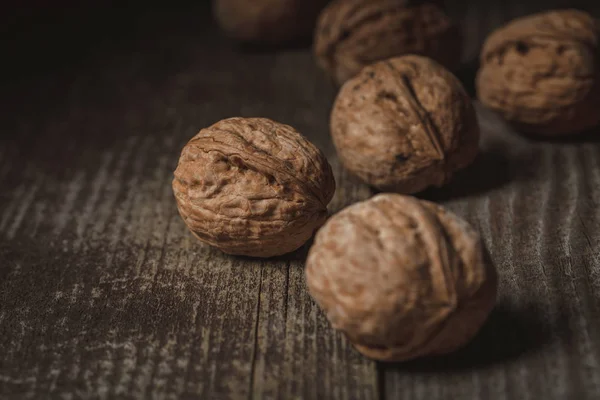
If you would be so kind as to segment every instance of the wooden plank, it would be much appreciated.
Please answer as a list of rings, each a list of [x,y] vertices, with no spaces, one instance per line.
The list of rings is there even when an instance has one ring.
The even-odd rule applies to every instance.
[[[328,117],[335,91],[326,81],[306,49],[277,52],[244,52],[218,36],[203,6],[170,14],[149,10],[139,13],[135,29],[119,28],[119,40],[106,44],[96,36],[80,54],[71,42],[68,68],[62,69],[60,59],[27,67],[0,97],[1,128],[9,134],[0,136],[0,354],[0,398],[273,398],[352,399],[399,398],[430,399],[593,398],[600,390],[600,212],[600,144],[593,135],[565,143],[538,142],[519,136],[489,111],[477,106],[483,133],[482,154],[473,167],[458,175],[450,187],[421,194],[453,209],[480,229],[501,277],[499,306],[472,345],[450,357],[394,365],[374,363],[360,356],[341,335],[333,331],[306,291],[302,266],[307,249],[272,260],[254,260],[228,256],[199,244],[188,232],[176,212],[170,184],[181,146],[200,128],[231,115],[270,117],[295,126],[323,149],[333,165],[338,185],[331,212],[372,195],[372,191],[347,174],[339,165],[328,134]],[[484,34],[509,17],[543,7],[532,2],[522,7],[500,1],[470,8],[454,1],[470,27],[466,62],[473,62]]]

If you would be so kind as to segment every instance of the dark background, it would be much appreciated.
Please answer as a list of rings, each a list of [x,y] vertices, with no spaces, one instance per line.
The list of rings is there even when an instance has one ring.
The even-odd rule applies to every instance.
[[[242,48],[220,35],[211,20],[208,2],[158,4],[135,2],[78,5],[71,0],[54,3],[39,1],[1,6],[2,73],[0,83],[0,398],[235,398],[394,399],[594,399],[600,397],[600,193],[599,144],[595,131],[569,140],[546,142],[523,137],[476,102],[482,132],[481,155],[473,166],[459,175],[448,187],[418,195],[442,203],[472,223],[481,233],[501,276],[498,307],[473,343],[453,356],[394,365],[374,363],[361,357],[327,322],[305,290],[302,267],[306,249],[274,260],[251,260],[226,256],[195,241],[178,217],[170,185],[181,147],[201,128],[229,116],[266,116],[295,126],[327,153],[339,186],[330,210],[334,211],[371,195],[371,190],[347,174],[339,164],[328,135],[328,115],[335,93],[306,47],[278,51]],[[597,1],[499,1],[448,1],[449,13],[461,22],[465,35],[464,67],[457,73],[471,92],[479,48],[488,32],[513,17],[553,7],[576,6],[600,16]]]

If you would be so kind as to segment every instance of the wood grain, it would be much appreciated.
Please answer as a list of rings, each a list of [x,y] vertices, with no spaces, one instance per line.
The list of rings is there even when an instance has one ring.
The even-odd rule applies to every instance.
[[[482,134],[482,155],[447,188],[427,191],[420,196],[444,204],[480,229],[500,274],[500,296],[497,309],[473,343],[453,356],[400,364],[377,364],[362,357],[331,327],[307,293],[302,270],[307,247],[293,254],[268,261],[226,256],[195,241],[179,218],[171,190],[171,179],[181,148],[199,129],[228,116],[266,116],[294,126],[325,151],[332,164],[339,187],[330,209],[336,211],[373,193],[340,167],[328,135],[328,116],[335,93],[305,48],[277,52],[240,49],[217,35],[204,5],[167,12],[146,8],[116,16],[108,10],[97,11],[113,23],[112,32],[77,31],[64,24],[61,34],[43,31],[14,48],[8,59],[14,73],[5,79],[0,104],[0,368],[0,398],[77,398],[234,399],[242,398],[365,399],[595,399],[600,393],[600,144],[595,131],[567,142],[542,142],[520,136],[495,115],[477,105]],[[465,22],[465,70],[459,73],[469,87],[480,42],[492,28],[512,17],[545,7],[531,2],[474,2],[470,7],[458,1],[448,1],[451,11]],[[45,52],[26,51],[42,47]]]

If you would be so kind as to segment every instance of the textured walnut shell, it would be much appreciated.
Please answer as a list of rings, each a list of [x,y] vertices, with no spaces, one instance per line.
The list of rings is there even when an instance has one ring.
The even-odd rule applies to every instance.
[[[329,0],[213,0],[213,12],[218,23],[223,31],[229,36],[243,42],[278,44],[310,37],[313,31],[319,13]]]
[[[328,73],[335,83],[340,85],[354,76],[365,66],[378,61],[406,54],[420,54],[434,59],[451,69],[457,67],[460,62],[462,40],[458,26],[451,21],[440,6],[431,1],[381,0],[339,0],[332,3],[324,9],[319,17],[315,34],[314,50],[318,64]]]
[[[560,135],[578,132],[596,126],[600,120],[598,109],[600,101],[598,34],[600,25],[591,16],[581,11],[565,10],[547,12],[517,19],[492,33],[485,42],[481,55],[481,66],[477,78],[477,89],[478,97],[484,105],[498,112],[507,120],[525,132],[546,135]]]
[[[376,63],[365,68],[355,77],[344,84],[337,97],[332,111],[330,124],[333,141],[344,166],[367,183],[381,190],[403,193],[414,193],[431,186],[441,186],[449,181],[453,172],[470,164],[478,153],[479,129],[475,112],[470,99],[457,78],[435,61],[419,56],[403,56]]]
[[[173,188],[179,212],[188,227],[199,240],[231,254],[259,257],[268,257],[288,253],[302,246],[324,222],[327,216],[327,206],[334,194],[335,184],[331,168],[323,154],[292,127],[262,118],[231,118],[219,122],[201,131],[185,145],[182,151],[173,182]]]
[[[334,328],[343,332],[361,353],[371,358],[384,361],[400,361],[425,356],[449,353],[468,343],[477,333],[496,303],[497,275],[484,250],[479,235],[464,221],[436,204],[397,194],[380,194],[369,200],[352,205],[330,218],[317,234],[306,263],[306,280],[311,295],[323,310]]]

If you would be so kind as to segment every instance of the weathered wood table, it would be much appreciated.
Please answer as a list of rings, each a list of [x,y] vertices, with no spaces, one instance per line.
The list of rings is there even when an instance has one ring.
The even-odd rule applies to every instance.
[[[178,215],[170,186],[180,149],[199,129],[228,116],[265,116],[293,125],[325,151],[334,167],[338,189],[331,207],[333,211],[373,194],[340,167],[328,135],[328,116],[335,93],[305,48],[282,51],[241,50],[218,35],[203,4],[192,7],[179,5],[169,13],[146,6],[72,12],[52,27],[42,24],[57,16],[38,16],[38,23],[12,29],[11,44],[3,62],[13,70],[2,77],[0,140],[0,398],[165,398],[236,399],[240,398],[373,399],[600,399],[600,144],[598,131],[562,143],[536,141],[516,134],[496,116],[477,105],[482,131],[482,153],[473,167],[460,174],[448,188],[423,192],[422,197],[442,202],[480,230],[501,276],[498,307],[474,342],[453,356],[394,365],[373,363],[357,354],[343,337],[333,331],[306,291],[302,268],[307,249],[270,261],[230,257],[196,242]],[[549,7],[548,3],[453,1],[448,5],[465,26],[465,68],[459,75],[471,90],[478,49],[486,33],[510,17]]]

